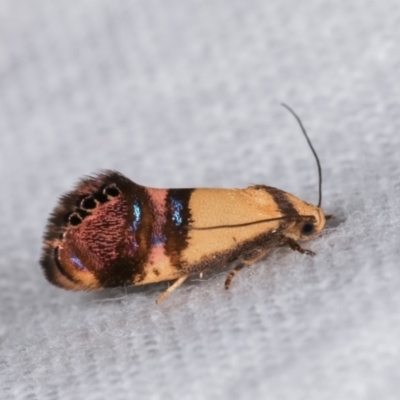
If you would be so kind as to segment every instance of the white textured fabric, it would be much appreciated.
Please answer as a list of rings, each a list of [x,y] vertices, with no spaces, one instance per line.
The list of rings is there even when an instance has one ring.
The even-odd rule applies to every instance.
[[[400,4],[398,0],[308,1],[284,0],[260,1],[135,1],[1,0],[0,9],[0,399],[396,399],[400,397],[400,156],[400,50]],[[295,120],[279,105],[284,100],[299,113],[320,156],[324,172],[323,208],[336,216],[323,236],[305,245],[318,253],[314,259],[285,249],[273,252],[269,259],[239,273],[227,293],[223,288],[226,272],[188,282],[158,307],[154,299],[167,287],[166,283],[141,288],[108,290],[102,293],[69,293],[47,284],[38,263],[45,222],[59,195],[70,189],[80,176],[105,168],[118,170],[139,183],[159,187],[219,186],[240,188],[252,183],[263,183],[281,188],[314,203],[317,198],[317,175],[315,163]]]

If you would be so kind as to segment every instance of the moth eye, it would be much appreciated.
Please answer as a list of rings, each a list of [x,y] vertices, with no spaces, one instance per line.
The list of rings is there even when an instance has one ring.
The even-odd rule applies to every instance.
[[[76,213],[73,213],[69,216],[68,221],[72,226],[76,226],[80,224],[82,222],[82,218]]]
[[[80,207],[86,210],[91,210],[95,209],[97,204],[96,203],[95,199],[91,196],[90,196],[83,199],[82,200],[80,204]]]
[[[307,236],[313,234],[315,230],[315,227],[313,223],[308,222],[304,224],[302,228],[302,234]]]
[[[111,197],[117,197],[120,193],[119,189],[117,187],[113,186],[107,186],[103,191],[104,194]]]

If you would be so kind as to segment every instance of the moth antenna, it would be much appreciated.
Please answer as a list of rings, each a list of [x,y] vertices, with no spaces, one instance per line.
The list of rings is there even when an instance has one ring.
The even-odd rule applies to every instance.
[[[288,215],[280,217],[259,220],[243,223],[237,224],[215,225],[216,226],[203,227],[185,226],[184,228],[188,230],[210,230],[228,228],[246,227],[247,226],[254,225],[262,223],[282,220],[289,219],[297,219],[302,218],[311,219],[315,219],[315,217],[311,215],[296,215],[294,216]]]
[[[322,202],[322,171],[319,159],[317,154],[310,140],[302,123],[302,122],[299,117],[287,104],[283,103],[280,104],[284,107],[294,116],[298,123],[304,135],[313,154],[315,158],[317,165],[318,169],[319,181],[319,194],[318,207],[320,207]]]

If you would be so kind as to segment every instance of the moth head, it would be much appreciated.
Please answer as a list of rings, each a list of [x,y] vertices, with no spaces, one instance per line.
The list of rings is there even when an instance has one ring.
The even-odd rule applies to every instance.
[[[128,261],[137,249],[134,245],[135,241],[135,234],[132,230],[132,187],[138,186],[123,176],[115,172],[106,172],[96,176],[86,178],[80,181],[73,190],[62,197],[50,217],[44,237],[44,242],[41,260],[41,265],[48,280],[55,285],[70,290],[89,290],[101,288],[107,286],[117,286],[129,283],[132,275],[130,265]]]
[[[324,213],[321,207],[316,206],[305,202],[286,193],[287,196],[292,197],[292,204],[295,208],[298,214],[292,218],[289,215],[286,223],[285,221],[284,235],[290,237],[296,241],[298,240],[302,241],[309,240],[320,234],[325,226],[327,217]]]

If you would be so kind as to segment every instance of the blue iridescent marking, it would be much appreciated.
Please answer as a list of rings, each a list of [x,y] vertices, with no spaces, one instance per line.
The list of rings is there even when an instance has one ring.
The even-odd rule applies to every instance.
[[[139,246],[137,242],[134,240],[131,242],[132,248],[135,252],[137,250]]]
[[[166,239],[164,235],[159,235],[157,236],[153,236],[151,239],[151,243],[152,245],[157,247],[159,246],[163,246],[165,243]]]
[[[141,219],[141,216],[142,212],[138,201],[136,199],[135,202],[133,206],[133,213],[134,219],[132,223],[133,227],[135,231],[138,229],[139,223]]]
[[[70,258],[70,260],[74,265],[77,269],[82,270],[87,270],[87,269],[83,264],[81,260],[76,256],[74,255],[73,254]]]
[[[183,221],[181,213],[183,209],[183,205],[181,200],[178,200],[173,198],[171,199],[172,213],[172,221],[176,224],[174,225],[179,226],[181,225]]]

